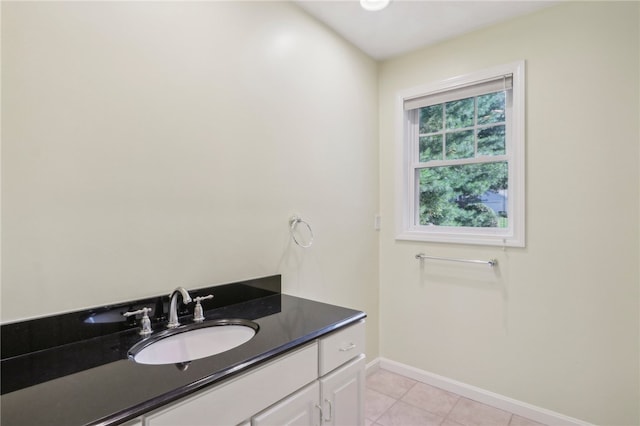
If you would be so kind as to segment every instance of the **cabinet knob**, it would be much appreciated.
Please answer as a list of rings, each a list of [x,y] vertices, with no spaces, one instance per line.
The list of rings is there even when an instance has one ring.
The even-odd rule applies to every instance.
[[[325,418],[324,421],[327,422],[332,422],[333,419],[331,418],[333,417],[332,412],[332,404],[330,400],[325,398],[325,402],[328,404],[329,408],[329,414],[328,418]]]
[[[347,352],[356,348],[356,344],[354,343],[350,343],[350,344],[344,347],[339,348],[339,351],[342,352]]]

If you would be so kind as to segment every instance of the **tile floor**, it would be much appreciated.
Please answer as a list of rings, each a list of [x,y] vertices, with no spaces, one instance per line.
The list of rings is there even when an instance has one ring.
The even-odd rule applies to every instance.
[[[365,426],[506,426],[543,426],[541,424],[506,411],[468,399],[458,395],[408,378],[385,370],[381,369],[367,377],[366,390],[366,419]]]

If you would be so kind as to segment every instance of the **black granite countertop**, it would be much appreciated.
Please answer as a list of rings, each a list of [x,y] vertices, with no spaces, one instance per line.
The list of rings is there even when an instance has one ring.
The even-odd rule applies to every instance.
[[[287,295],[280,293],[280,276],[192,291],[192,296],[213,292],[218,300],[204,305],[207,320],[237,318],[251,320],[259,325],[259,331],[250,341],[226,352],[192,361],[184,372],[173,365],[141,365],[127,358],[127,350],[142,338],[137,334],[138,324],[118,319],[116,323],[100,322],[110,312],[121,312],[154,302],[153,329],[159,330],[165,317],[166,298],[151,299],[39,320],[2,326],[2,388],[0,419],[3,426],[119,424],[252,368],[321,336],[358,321],[366,316],[363,312]]]

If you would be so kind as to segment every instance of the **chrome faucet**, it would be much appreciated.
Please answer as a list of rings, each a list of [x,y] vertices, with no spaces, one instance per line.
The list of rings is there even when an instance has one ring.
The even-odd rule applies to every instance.
[[[169,320],[166,328],[177,328],[180,324],[178,320],[178,295],[181,295],[183,304],[191,303],[192,300],[187,290],[182,287],[178,287],[170,294]]]

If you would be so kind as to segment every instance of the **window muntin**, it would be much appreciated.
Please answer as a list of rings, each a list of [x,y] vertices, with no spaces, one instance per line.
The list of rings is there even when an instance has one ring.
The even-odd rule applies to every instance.
[[[402,139],[404,179],[403,197],[397,239],[519,246],[524,246],[524,63],[520,62],[472,75],[455,78],[437,84],[421,93],[417,89],[400,96],[404,122]]]

